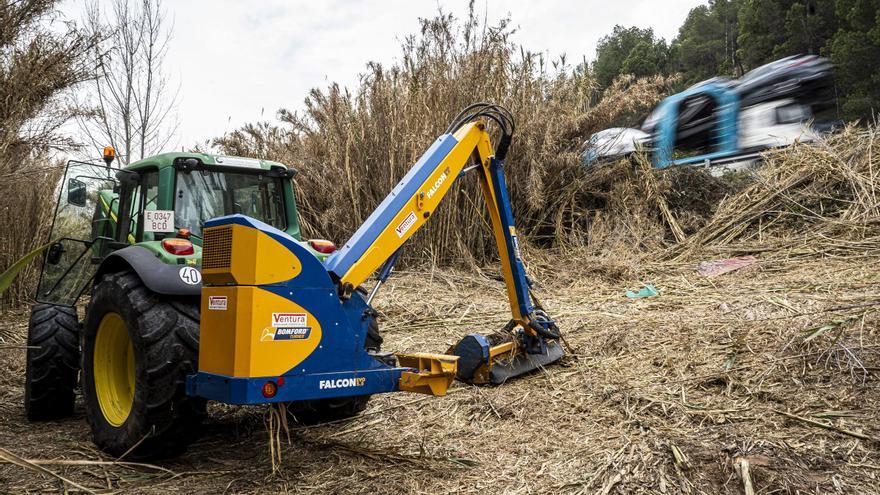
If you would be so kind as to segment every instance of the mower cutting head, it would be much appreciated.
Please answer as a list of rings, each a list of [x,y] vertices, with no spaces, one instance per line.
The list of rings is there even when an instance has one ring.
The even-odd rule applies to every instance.
[[[502,384],[511,378],[523,375],[555,362],[562,358],[565,353],[560,341],[558,330],[553,322],[544,320],[529,326],[539,326],[541,330],[531,332],[522,328],[513,331],[507,330],[487,336],[475,333],[466,336],[446,352],[459,357],[456,378],[464,382],[476,384]]]

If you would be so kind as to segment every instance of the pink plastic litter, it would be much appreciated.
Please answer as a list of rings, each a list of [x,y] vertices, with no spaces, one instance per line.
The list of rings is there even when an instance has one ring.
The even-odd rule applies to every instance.
[[[754,256],[744,256],[726,259],[701,262],[697,268],[699,274],[708,278],[712,278],[753,265],[758,261]]]

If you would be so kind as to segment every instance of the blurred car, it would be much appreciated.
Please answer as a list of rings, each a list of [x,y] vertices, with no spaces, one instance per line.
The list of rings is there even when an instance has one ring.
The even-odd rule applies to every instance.
[[[609,128],[594,134],[584,143],[585,150],[582,156],[582,160],[585,165],[592,163],[601,159],[618,157],[626,155],[635,151],[640,147],[645,145],[650,139],[650,135],[642,130],[633,128]]]
[[[832,101],[833,91],[832,65],[825,58],[809,55],[783,58],[755,69],[739,79],[716,77],[694,85],[684,91],[665,98],[643,122],[640,134],[635,129],[611,128],[590,136],[582,161],[588,163],[633,152],[637,144],[649,148],[653,167],[660,168],[674,165],[726,163],[735,162],[739,157],[752,164],[761,150],[815,140],[824,129],[833,130],[836,125],[813,126],[814,110]]]
[[[738,131],[738,147],[744,151],[755,151],[790,145],[797,141],[806,142],[817,140],[819,134],[812,126],[813,114],[810,106],[802,104],[791,98],[771,101],[750,106],[740,112]]]

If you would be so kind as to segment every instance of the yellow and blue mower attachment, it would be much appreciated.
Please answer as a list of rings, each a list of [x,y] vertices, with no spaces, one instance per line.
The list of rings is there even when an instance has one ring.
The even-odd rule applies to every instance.
[[[329,256],[323,263],[290,236],[266,224],[238,214],[209,220],[203,230],[202,272],[203,276],[199,371],[187,380],[189,394],[235,404],[304,400],[363,395],[402,390],[442,395],[455,377],[473,383],[499,383],[558,360],[563,354],[558,328],[531,295],[531,282],[526,275],[502,167],[515,127],[507,109],[482,102],[467,107],[421,157],[339,251]],[[472,335],[459,342],[450,354],[382,355],[365,349],[366,338],[374,311],[357,288],[379,269],[379,285],[390,273],[401,247],[430,219],[455,180],[471,170],[476,171],[497,246],[512,319],[504,333],[510,340],[496,341]],[[497,153],[493,151],[483,118],[497,122],[502,133]]]
[[[358,290],[343,299],[321,261],[289,235],[271,226],[243,215],[231,215],[210,220],[205,224],[201,318],[199,371],[187,379],[187,394],[232,404],[251,404],[365,395],[397,391],[407,391],[443,395],[455,376],[457,357],[429,354],[397,355],[372,353],[364,347],[370,320],[374,313]]]

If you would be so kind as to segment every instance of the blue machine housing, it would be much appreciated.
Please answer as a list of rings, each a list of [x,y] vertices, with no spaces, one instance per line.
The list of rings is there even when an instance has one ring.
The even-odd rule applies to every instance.
[[[375,394],[399,390],[399,381],[402,373],[414,369],[389,366],[371,355],[364,349],[371,309],[357,290],[347,299],[341,300],[326,268],[313,254],[286,233],[257,220],[241,215],[231,215],[208,220],[206,227],[237,224],[258,229],[279,242],[297,256],[302,264],[302,270],[298,276],[282,283],[257,286],[262,289],[295,302],[317,318],[323,330],[319,346],[303,361],[280,376],[242,378],[202,372],[189,376],[187,382],[187,394],[234,404],[251,404]],[[277,384],[277,394],[269,399],[263,395],[262,388],[269,380]]]

